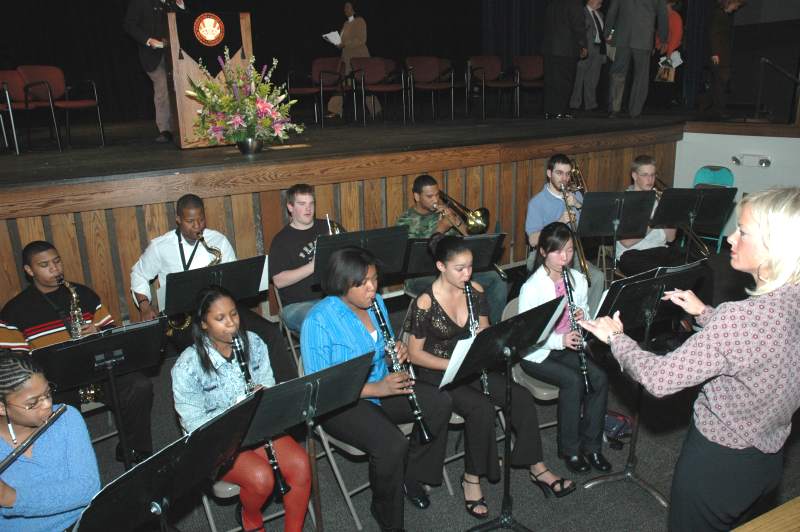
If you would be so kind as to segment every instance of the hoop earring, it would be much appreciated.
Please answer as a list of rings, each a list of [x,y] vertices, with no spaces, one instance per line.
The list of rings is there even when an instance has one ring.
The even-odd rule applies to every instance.
[[[770,279],[763,278],[761,275],[761,268],[764,263],[763,262],[758,265],[756,275],[757,279],[763,282],[766,282]]]

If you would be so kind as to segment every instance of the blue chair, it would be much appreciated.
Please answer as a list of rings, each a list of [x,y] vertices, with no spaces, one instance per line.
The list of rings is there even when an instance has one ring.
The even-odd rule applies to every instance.
[[[728,167],[707,165],[699,168],[695,174],[692,187],[696,188],[705,186],[726,187],[732,187],[734,184],[734,175]],[[716,253],[719,254],[724,236],[724,228],[718,236],[698,235],[701,239],[716,243]],[[727,216],[732,212],[735,204],[731,204],[731,210]]]

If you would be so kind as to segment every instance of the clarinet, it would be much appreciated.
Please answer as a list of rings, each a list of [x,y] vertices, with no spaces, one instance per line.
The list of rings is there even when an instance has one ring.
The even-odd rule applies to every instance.
[[[479,326],[478,320],[475,313],[473,303],[473,289],[469,280],[464,283],[464,290],[466,298],[468,313],[468,319],[470,334],[470,336],[474,338],[477,334]],[[485,369],[481,370],[480,380],[481,388],[484,395],[488,397],[490,394],[488,382],[488,375]]]
[[[279,503],[285,495],[291,490],[291,486],[287,483],[280,469],[279,464],[273,446],[272,440],[268,440],[264,447],[269,462],[274,474],[276,494],[275,498]],[[245,359],[244,354],[244,346],[242,340],[238,333],[233,335],[232,342],[232,350],[241,371],[245,379],[247,393],[251,392],[255,389],[256,385],[252,380],[248,363]]]
[[[377,320],[383,336],[385,345],[385,352],[388,356],[390,361],[389,370],[392,372],[406,372],[411,376],[410,364],[404,365],[399,362],[396,340],[390,330],[378,304],[377,299],[373,299],[371,306]],[[407,396],[415,422],[419,429],[419,438],[422,444],[426,444],[431,442],[433,438],[415,394],[412,387],[411,392]]]
[[[568,273],[568,269],[565,265],[562,271],[562,276],[568,301],[568,312],[570,327],[570,331],[580,331],[580,328],[575,318],[577,307],[574,302],[573,292]],[[588,369],[585,351],[585,343],[581,333],[581,341],[578,347],[579,366],[578,370],[583,380],[585,393],[587,395],[593,393],[593,389],[590,381],[588,377]]]

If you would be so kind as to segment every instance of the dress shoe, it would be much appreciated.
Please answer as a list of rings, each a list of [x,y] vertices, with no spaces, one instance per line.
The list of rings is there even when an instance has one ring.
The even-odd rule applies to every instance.
[[[144,461],[152,455],[152,452],[144,451],[139,451],[134,449],[130,449],[130,459],[131,463],[138,463]],[[124,462],[123,452],[120,444],[117,444],[115,452],[115,456],[116,460],[120,462]]]
[[[602,453],[598,452],[591,452],[593,453],[588,453],[584,456],[590,465],[595,469],[601,472],[607,472],[611,470],[612,466],[603,455]]]
[[[561,113],[557,115],[557,119],[562,120],[570,120],[574,119],[574,115],[569,113],[565,113],[561,114]]]
[[[559,118],[558,117],[558,115],[554,113],[545,113],[544,116],[545,120],[550,120]]]
[[[170,131],[162,131],[159,135],[155,140],[156,143],[168,143],[172,141],[173,137]]]
[[[404,484],[404,491],[406,498],[410,501],[412,505],[419,509],[427,509],[430,505],[430,499],[423,489],[418,485],[409,490]]]
[[[587,473],[590,469],[590,464],[583,455],[574,455],[570,456],[564,456],[564,460],[567,467],[572,471],[576,473]]]

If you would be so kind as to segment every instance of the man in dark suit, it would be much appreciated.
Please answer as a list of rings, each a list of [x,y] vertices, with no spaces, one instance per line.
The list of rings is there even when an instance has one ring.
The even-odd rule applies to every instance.
[[[665,52],[668,33],[668,20],[665,0],[613,0],[606,16],[605,35],[608,43],[616,48],[613,63],[610,70],[610,100],[609,105],[610,117],[617,117],[621,109],[627,74],[631,63],[633,63],[633,80],[629,96],[628,111],[631,117],[638,117],[641,113],[647,97],[649,85],[650,58],[654,45],[654,29],[657,23],[659,39]]]
[[[575,82],[570,102],[570,109],[579,109],[582,103],[587,111],[598,108],[596,95],[597,87],[603,64],[606,62],[606,47],[603,32],[603,17],[599,10],[602,6],[604,0],[586,0],[586,5],[584,9],[584,23],[587,41],[587,56],[578,62]]]
[[[167,7],[175,6],[180,9],[185,9],[184,0],[170,0],[168,4],[163,0],[131,0],[124,21],[124,29],[138,44],[140,62],[153,84],[156,123],[160,133],[155,142],[164,143],[172,141],[172,117],[168,86],[166,62],[164,51],[167,41],[165,37],[167,33],[166,13]]]
[[[708,44],[710,52],[709,56],[711,72],[713,100],[711,118],[718,119],[726,117],[727,93],[731,72],[731,34],[733,22],[733,13],[739,9],[745,2],[744,0],[711,0],[710,11],[711,22],[708,26]]]
[[[569,99],[574,84],[578,59],[587,56],[587,45],[582,0],[550,0],[546,8],[545,17],[545,32],[543,45],[544,65],[544,107],[546,119],[569,119],[573,117],[568,112]]]

